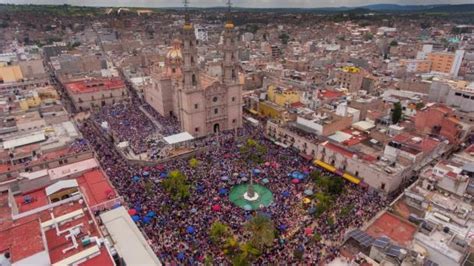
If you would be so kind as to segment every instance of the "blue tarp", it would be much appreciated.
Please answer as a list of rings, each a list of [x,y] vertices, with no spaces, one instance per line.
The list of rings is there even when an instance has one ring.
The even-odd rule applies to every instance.
[[[177,255],[177,259],[180,260],[184,260],[185,258],[185,254],[183,252],[179,252]]]
[[[146,216],[149,217],[155,217],[156,215],[157,214],[153,211],[149,211]]]
[[[136,215],[134,215],[132,216],[131,217],[134,222],[137,222],[141,220],[140,216]]]
[[[133,179],[134,182],[138,182],[140,179],[140,177],[138,176],[134,176]]]
[[[282,191],[282,196],[286,198],[290,196],[290,192],[286,191],[284,191],[283,193]]]

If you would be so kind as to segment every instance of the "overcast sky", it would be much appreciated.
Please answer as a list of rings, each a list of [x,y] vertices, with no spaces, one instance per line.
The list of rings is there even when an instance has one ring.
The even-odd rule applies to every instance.
[[[449,4],[472,3],[472,0],[233,0],[233,5],[237,7],[261,7],[265,8],[274,7],[298,7],[302,8],[319,7],[359,6],[363,5],[387,3],[408,5],[421,4]],[[173,7],[182,6],[182,0],[0,0],[0,3],[29,4],[67,4],[83,6],[83,5],[92,6],[125,6],[148,7]],[[190,6],[195,7],[208,7],[223,6],[226,0],[190,0]]]

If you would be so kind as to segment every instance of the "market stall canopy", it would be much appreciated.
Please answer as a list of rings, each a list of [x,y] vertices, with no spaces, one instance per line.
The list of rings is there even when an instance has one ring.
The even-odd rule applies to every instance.
[[[189,133],[187,132],[183,132],[181,133],[180,133],[164,137],[164,139],[166,143],[171,145],[180,143],[192,140],[195,138]]]

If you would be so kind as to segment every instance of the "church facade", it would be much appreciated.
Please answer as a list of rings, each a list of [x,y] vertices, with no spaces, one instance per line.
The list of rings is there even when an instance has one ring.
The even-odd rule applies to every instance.
[[[157,112],[166,117],[175,116],[180,123],[181,130],[189,133],[196,137],[201,137],[222,131],[235,129],[242,126],[242,85],[239,81],[237,72],[239,67],[237,38],[232,21],[228,20],[224,27],[224,42],[222,48],[224,57],[222,61],[222,75],[218,77],[213,77],[200,70],[197,61],[197,42],[193,25],[187,16],[183,28],[181,41],[175,40],[165,59],[165,66],[153,75],[153,86],[145,90],[145,99]]]

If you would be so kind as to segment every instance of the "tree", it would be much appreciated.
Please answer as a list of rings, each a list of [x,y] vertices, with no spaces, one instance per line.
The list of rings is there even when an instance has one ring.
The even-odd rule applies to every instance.
[[[146,181],[144,186],[145,192],[149,197],[152,194],[153,190],[153,181],[151,179],[147,179],[147,181]]]
[[[327,194],[323,192],[319,192],[317,193],[316,193],[315,197],[317,200],[318,201],[316,205],[316,211],[314,215],[317,217],[318,217],[328,209],[332,201],[331,197]]]
[[[364,35],[364,40],[367,41],[374,39],[373,38],[373,34],[369,32]]]
[[[173,170],[175,171],[171,171],[168,175],[168,178],[163,181],[162,185],[164,189],[167,193],[171,194],[171,197],[175,200],[182,201],[188,199],[190,196],[190,186],[187,182],[186,176],[178,170]]]
[[[283,33],[279,35],[279,39],[281,40],[282,44],[286,45],[287,44],[289,39],[290,39],[290,37],[287,33]]]
[[[235,254],[237,254],[239,247],[239,241],[234,237],[236,236],[230,236],[232,237],[228,237],[223,246],[223,253],[231,257],[234,257]]]
[[[344,187],[344,182],[341,177],[335,176],[334,177],[324,176],[320,175],[319,171],[313,171],[310,175],[313,179],[318,187],[323,191],[333,196],[337,196],[338,195],[343,191]]]
[[[263,251],[264,248],[272,245],[275,237],[275,228],[273,222],[268,218],[264,216],[258,214],[245,224],[245,229],[249,232],[251,236],[249,242],[249,243],[260,251]]]
[[[392,40],[390,43],[390,46],[398,46],[398,42],[396,40]]]
[[[393,124],[397,124],[401,119],[402,115],[402,107],[400,102],[396,102],[392,110],[392,114],[391,119],[392,117],[392,122]]]
[[[240,151],[246,161],[246,163],[252,162],[255,164],[259,164],[264,162],[265,156],[267,152],[267,148],[259,143],[253,139],[248,138],[246,142],[240,149]]]
[[[211,241],[216,244],[222,244],[225,240],[227,238],[230,236],[230,230],[228,226],[218,221],[216,221],[211,225],[210,229],[210,233],[209,233]]]

